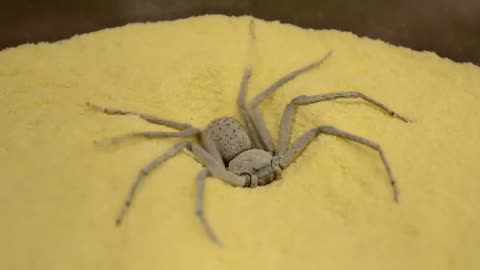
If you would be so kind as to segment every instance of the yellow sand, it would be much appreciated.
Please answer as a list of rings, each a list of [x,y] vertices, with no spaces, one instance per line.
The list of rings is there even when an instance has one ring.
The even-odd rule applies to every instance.
[[[51,44],[26,45],[0,52],[0,202],[0,269],[356,269],[478,269],[480,262],[480,143],[480,68],[470,64],[458,64],[428,52],[417,52],[342,32],[306,30],[276,22],[255,21],[257,40],[255,50],[249,58],[248,17],[206,16],[179,21],[132,25],[102,31]],[[115,228],[114,220],[133,179],[140,168],[179,140],[175,139],[152,140],[138,139],[105,148],[94,147],[92,141],[135,130],[169,130],[139,120],[132,116],[108,116],[88,109],[84,104],[88,100],[104,105],[149,113],[202,127],[217,116],[239,116],[235,103],[243,68],[250,59],[254,68],[248,97],[253,96],[284,74],[323,56],[331,48],[334,55],[323,65],[291,82],[262,104],[262,110],[275,138],[283,108],[295,95],[358,90],[381,101],[414,120],[414,124],[405,124],[360,101],[327,102],[298,109],[293,135],[297,136],[308,129],[321,124],[330,124],[374,140],[382,145],[398,179],[401,196],[399,206],[393,203],[388,177],[376,153],[368,148],[333,137],[321,136],[285,171],[282,180],[262,188],[250,189],[234,188],[212,178],[207,181],[206,214],[226,247],[220,249],[208,239],[194,213],[196,175],[202,166],[185,152],[170,160],[145,180],[123,227]]]

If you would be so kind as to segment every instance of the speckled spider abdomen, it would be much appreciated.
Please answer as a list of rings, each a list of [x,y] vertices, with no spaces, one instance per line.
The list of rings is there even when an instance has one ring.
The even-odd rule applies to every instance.
[[[224,162],[228,164],[228,163],[239,154],[247,150],[252,149],[252,144],[250,139],[247,133],[244,129],[239,121],[231,117],[222,117],[214,120],[207,126],[206,131],[207,135],[213,140],[216,146],[219,151]]]

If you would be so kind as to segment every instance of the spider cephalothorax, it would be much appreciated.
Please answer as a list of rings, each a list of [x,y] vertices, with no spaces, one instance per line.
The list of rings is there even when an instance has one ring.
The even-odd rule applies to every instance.
[[[228,166],[228,170],[236,174],[240,175],[244,175],[248,177],[250,181],[248,184],[249,187],[255,187],[258,185],[265,185],[270,183],[280,178],[281,173],[281,169],[278,163],[276,164],[274,163],[275,157],[270,153],[266,151],[259,149],[252,149],[241,153],[230,162]]]
[[[214,119],[204,130],[196,128],[189,124],[164,119],[150,115],[122,110],[101,107],[90,103],[87,105],[111,115],[135,115],[149,122],[169,127],[177,130],[177,132],[166,132],[158,131],[136,132],[108,139],[103,143],[113,143],[128,138],[138,136],[149,138],[179,137],[184,138],[197,136],[201,144],[186,141],[175,144],[171,149],[152,161],[140,171],[128,194],[123,207],[117,220],[117,225],[121,224],[141,180],[157,166],[186,148],[199,158],[205,167],[197,174],[198,190],[197,194],[196,213],[211,239],[218,244],[221,244],[203,214],[203,201],[205,180],[206,176],[214,176],[233,186],[248,187],[254,187],[268,184],[280,178],[281,172],[304,150],[306,146],[320,134],[330,135],[353,141],[369,147],[377,151],[387,171],[393,189],[394,199],[398,203],[398,188],[393,174],[382,149],[377,143],[331,126],[319,126],[311,129],[289,144],[294,114],[294,107],[325,101],[343,98],[360,98],[393,116],[405,122],[409,121],[384,105],[373,99],[356,91],[331,93],[308,96],[303,95],[295,98],[286,106],[280,124],[277,147],[274,146],[271,136],[264,123],[263,117],[257,108],[262,101],[280,87],[297,76],[318,66],[330,56],[330,51],[319,60],[291,72],[282,77],[255,97],[247,108],[245,100],[247,87],[251,72],[250,66],[244,70],[237,102],[245,127],[237,120],[231,117],[225,117]],[[251,23],[251,36],[253,41],[253,23]]]

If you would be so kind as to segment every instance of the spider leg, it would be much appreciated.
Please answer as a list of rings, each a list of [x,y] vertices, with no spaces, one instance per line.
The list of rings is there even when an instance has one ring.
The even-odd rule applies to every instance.
[[[131,204],[138,187],[146,175],[147,175],[154,169],[162,163],[176,155],[182,150],[186,148],[193,152],[209,170],[213,176],[217,177],[229,184],[233,186],[246,186],[251,184],[245,177],[237,175],[225,169],[224,165],[220,163],[209,153],[199,145],[191,142],[181,142],[176,144],[169,150],[152,161],[140,170],[126,197],[124,204],[116,221],[117,226],[121,224],[127,211]]]
[[[216,235],[213,229],[207,220],[204,214],[204,201],[205,181],[207,176],[209,176],[209,171],[205,168],[198,173],[197,178],[197,193],[196,210],[195,212],[197,216],[202,224],[210,239],[215,243],[221,247],[222,243]]]
[[[85,103],[93,109],[99,111],[103,112],[110,115],[134,115],[148,122],[155,124],[161,125],[175,129],[180,130],[189,129],[194,128],[190,124],[173,121],[146,114],[128,111],[119,109],[102,107],[97,105],[90,102]]]
[[[247,131],[249,136],[252,141],[255,148],[262,148],[259,135],[258,134],[254,124],[253,123],[250,115],[246,106],[246,96],[248,87],[248,83],[251,76],[251,68],[248,64],[244,70],[241,81],[239,94],[237,98],[237,103],[241,117],[246,125]],[[254,23],[252,19],[249,26],[249,31],[251,43],[250,44],[250,51],[253,51],[255,42]]]
[[[314,68],[318,66],[324,62],[332,53],[330,50],[326,55],[321,58],[321,59],[307,65],[291,72],[285,75],[275,82],[273,84],[256,96],[254,98],[250,104],[250,109],[253,115],[253,121],[256,128],[264,145],[264,150],[272,152],[275,150],[271,137],[267,129],[263,118],[257,107],[264,99],[275,91],[280,87],[297,76]]]
[[[382,149],[377,143],[350,133],[337,129],[331,126],[319,126],[319,127],[312,129],[308,131],[298,138],[280,159],[280,165],[283,169],[287,167],[306,147],[314,138],[321,134],[332,135],[359,143],[369,147],[375,150],[379,153],[381,159],[385,167],[390,179],[390,183],[393,189],[395,202],[398,202],[399,198],[399,192],[397,187],[397,183],[394,175]]]
[[[152,131],[134,132],[121,135],[94,142],[99,146],[103,146],[111,144],[115,144],[127,139],[135,137],[156,138],[169,138],[167,137],[184,138],[189,137],[197,135],[201,132],[199,129],[193,128],[189,128],[187,129],[181,130],[177,132],[172,132]]]
[[[201,144],[206,151],[224,168],[225,168],[225,164],[224,163],[221,155],[215,143],[205,131],[200,132],[200,138]]]
[[[238,105],[240,114],[246,126],[249,137],[250,137],[255,148],[261,149],[262,147],[259,134],[258,135],[257,131],[246,106],[246,94],[248,86],[248,82],[251,75],[251,67],[246,67],[243,74],[241,83],[240,90],[237,100]]]
[[[411,121],[397,113],[391,109],[379,102],[359,92],[354,91],[350,92],[346,92],[330,93],[311,96],[299,96],[293,99],[286,107],[283,114],[279,129],[278,146],[277,153],[282,156],[287,150],[292,128],[293,122],[294,113],[294,109],[296,105],[306,105],[319,102],[333,100],[343,98],[359,98],[364,100],[384,111],[391,115],[393,117],[395,117],[407,123]]]
[[[181,142],[176,144],[169,150],[152,161],[139,171],[139,172],[129,191],[125,200],[122,208],[119,215],[116,220],[116,223],[118,226],[122,224],[123,220],[128,209],[131,205],[136,192],[140,184],[144,178],[146,176],[155,168],[165,161],[173,157],[190,144],[189,142]]]
[[[227,170],[223,164],[218,162],[214,157],[203,148],[199,145],[195,143],[191,143],[186,147],[199,158],[202,164],[206,166],[209,170],[212,176],[216,177],[222,180],[226,183],[235,186],[243,187],[250,186],[251,182],[250,180],[243,176],[241,176]]]

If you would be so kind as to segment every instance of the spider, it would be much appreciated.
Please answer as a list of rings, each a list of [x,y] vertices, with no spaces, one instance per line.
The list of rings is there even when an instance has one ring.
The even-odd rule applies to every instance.
[[[180,138],[195,137],[199,139],[200,144],[194,142],[186,141],[175,144],[171,149],[156,158],[140,170],[127,195],[122,208],[116,220],[117,226],[121,225],[141,182],[152,170],[184,149],[188,149],[200,160],[204,167],[197,175],[197,196],[195,212],[209,237],[212,241],[221,246],[221,242],[205,217],[203,203],[204,199],[205,179],[209,176],[216,177],[233,186],[242,187],[254,187],[266,185],[281,178],[281,172],[289,166],[308,144],[321,134],[330,135],[359,143],[377,151],[387,171],[392,188],[394,201],[398,203],[399,193],[394,175],[382,149],[377,143],[331,126],[323,125],[313,128],[302,135],[289,146],[290,136],[294,118],[294,108],[298,106],[345,98],[359,98],[377,107],[390,115],[408,123],[409,120],[377,101],[357,91],[329,93],[309,96],[301,95],[291,100],[285,108],[282,117],[278,134],[278,145],[275,147],[258,107],[261,102],[287,82],[304,73],[317,67],[331,56],[331,50],[320,59],[293,71],[283,76],[255,97],[248,106],[245,102],[248,82],[251,75],[251,69],[248,65],[244,70],[237,100],[238,108],[245,127],[237,119],[230,117],[222,117],[211,121],[205,129],[197,128],[189,124],[165,119],[146,114],[118,109],[103,107],[87,102],[87,106],[110,115],[134,115],[148,122],[176,129],[176,132],[151,131],[130,133],[104,140],[99,144],[111,144],[133,137],[159,138],[174,137]]]

